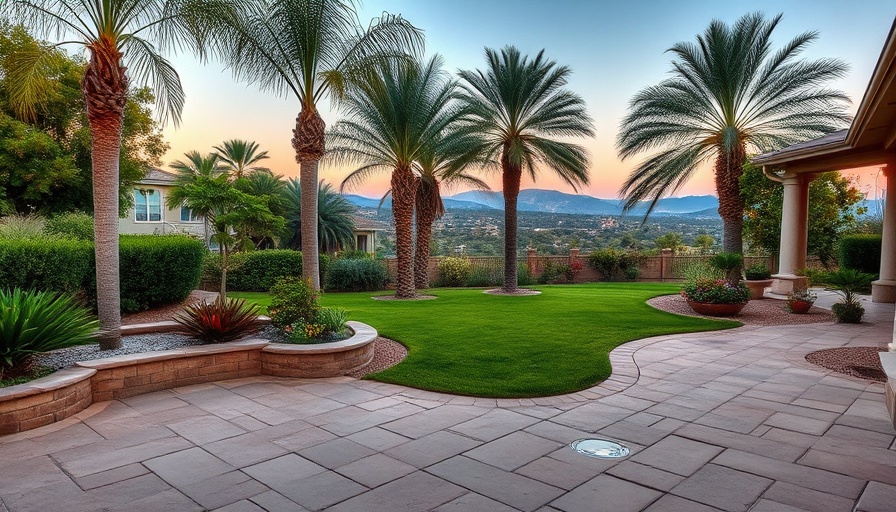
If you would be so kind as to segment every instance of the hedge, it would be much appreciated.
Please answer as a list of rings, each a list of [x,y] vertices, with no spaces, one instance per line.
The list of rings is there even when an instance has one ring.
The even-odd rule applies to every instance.
[[[133,312],[184,300],[198,284],[203,256],[207,252],[202,242],[185,236],[124,235],[120,237],[121,301],[123,312]],[[39,240],[0,240],[0,282],[4,288],[15,288],[71,292],[85,292],[93,303],[96,299],[95,261],[93,242],[80,240],[48,238]]]
[[[371,291],[383,289],[388,276],[386,268],[383,262],[375,259],[336,259],[331,264],[327,276],[325,288],[329,291]]]
[[[297,251],[284,249],[273,249],[230,254],[231,268],[228,272],[227,285],[228,291],[268,291],[274,284],[278,280],[285,277],[302,277],[302,253]],[[220,285],[220,254],[210,252],[203,263],[203,281],[207,286],[214,287]],[[324,254],[319,255],[321,282],[323,282],[329,262],[329,257]]]
[[[878,274],[880,270],[881,254],[881,235],[867,234],[857,234],[855,235],[846,235],[841,238],[839,246],[839,264],[841,268],[855,269],[870,274]]]

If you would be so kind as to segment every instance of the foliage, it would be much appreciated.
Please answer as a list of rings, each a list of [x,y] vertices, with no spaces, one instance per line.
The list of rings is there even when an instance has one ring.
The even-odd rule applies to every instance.
[[[474,266],[468,276],[463,286],[470,287],[489,287],[498,286],[503,283],[503,273],[501,269],[491,266]]]
[[[864,314],[864,309],[860,302],[859,293],[868,289],[875,275],[862,272],[855,269],[841,269],[830,273],[827,277],[828,285],[840,293],[842,297],[840,302],[832,305],[832,315],[837,323],[859,323]]]
[[[229,173],[230,179],[237,180],[260,171],[269,173],[270,169],[256,165],[261,161],[269,158],[267,151],[259,151],[260,148],[256,142],[236,139],[225,141],[222,145],[214,147],[225,171]]]
[[[241,291],[262,291],[269,290],[278,280],[288,277],[301,277],[302,269],[302,254],[298,251],[283,249],[279,250],[261,250],[235,255],[234,259],[240,263],[230,272],[228,284],[230,289]]]
[[[346,323],[348,316],[347,311],[343,308],[334,308],[322,307],[317,311],[317,315],[315,319],[316,323],[324,327],[324,333],[334,333],[341,334],[346,328]]]
[[[94,220],[92,216],[88,214],[79,212],[72,212],[62,214],[49,218],[46,223],[45,230],[49,234],[81,240],[93,241],[94,237]]]
[[[637,279],[639,272],[639,265],[643,260],[643,256],[636,251],[623,251],[611,248],[593,251],[588,260],[590,266],[601,273],[605,280],[614,281],[627,279],[632,280]]]
[[[712,161],[714,165],[716,188],[720,201],[719,211],[724,223],[723,250],[742,252],[741,233],[744,204],[740,197],[739,180],[747,153],[766,153],[805,140],[817,138],[847,125],[849,99],[844,93],[825,87],[826,83],[844,76],[847,65],[835,59],[797,60],[798,55],[818,37],[816,32],[802,33],[774,53],[771,47],[772,33],[781,21],[781,14],[767,20],[762,13],[745,14],[730,25],[714,19],[696,42],[679,42],[667,50],[675,57],[671,77],[638,92],[631,100],[629,112],[621,123],[616,145],[623,161],[645,152],[653,152],[632,171],[622,188],[626,209],[635,208],[643,200],[650,200],[649,214],[660,198],[679,189],[702,164]]]
[[[183,301],[198,284],[200,279],[203,257],[207,251],[203,243],[192,237],[181,235],[122,235],[120,239],[120,263],[122,271],[120,276],[121,296],[121,308],[123,312],[134,312]],[[95,293],[95,275],[89,274],[88,290],[92,298]]]
[[[711,235],[703,233],[705,234],[700,234],[695,237],[694,242],[696,246],[700,248],[701,253],[704,254],[715,244],[715,239]]]
[[[29,371],[25,370],[23,375],[16,377],[0,377],[0,388],[3,388],[25,383],[50,375],[56,371],[55,368],[46,366],[36,366]],[[21,372],[11,372],[17,374]]]
[[[0,218],[0,239],[8,240],[27,239],[37,239],[44,236],[46,228],[46,223],[44,218],[38,215],[32,214],[27,215],[15,214]]]
[[[371,259],[338,259],[330,261],[326,276],[326,289],[330,291],[370,291],[383,289],[388,276],[385,265],[382,261]]]
[[[537,279],[538,284],[553,284],[571,282],[572,270],[571,265],[564,263],[558,263],[548,260],[543,266],[540,274]]]
[[[836,256],[835,251],[839,240],[844,233],[852,229],[856,222],[855,206],[862,198],[861,193],[852,180],[838,172],[818,174],[808,187],[808,253],[817,255],[825,266],[831,265]],[[744,235],[751,249],[776,254],[780,251],[780,236],[784,186],[765,177],[760,168],[747,163],[740,181],[741,195],[745,203],[744,218]]]
[[[771,278],[771,274],[770,270],[766,264],[758,263],[744,269],[744,273],[745,279],[750,280],[767,280]]]
[[[671,249],[674,254],[678,249],[684,245],[681,234],[676,232],[669,232],[655,239],[655,244],[658,249]]]
[[[87,283],[92,279],[91,275],[94,271],[94,248],[92,242],[69,239],[58,239],[42,237],[11,239],[0,238],[0,283],[5,287],[74,293],[85,289]]]
[[[473,270],[473,264],[468,258],[448,257],[440,260],[438,265],[439,277],[439,286],[452,287],[464,286],[467,282]]]
[[[27,362],[30,355],[72,346],[92,343],[99,324],[97,320],[90,315],[89,311],[81,307],[69,296],[45,291],[24,291],[18,288],[11,289],[0,289],[0,358],[0,377],[8,369]]]
[[[690,264],[682,269],[682,276],[686,282],[693,283],[702,280],[719,280],[725,277],[724,273],[716,267],[705,261],[698,261]]]
[[[316,317],[319,308],[318,301],[318,295],[311,285],[310,281],[297,277],[286,277],[278,280],[273,286],[270,291],[272,299],[268,310],[273,325],[283,329],[299,321],[312,322]]]
[[[536,280],[530,271],[526,263],[519,263],[517,275],[518,275],[518,286],[528,286],[536,284]],[[496,284],[501,284],[499,280]]]
[[[855,234],[843,236],[840,240],[839,249],[839,262],[841,268],[853,269],[870,274],[876,274],[880,271],[882,235],[868,234]]]
[[[318,237],[321,251],[334,252],[340,249],[354,248],[354,222],[353,215],[356,210],[354,206],[340,194],[334,190],[330,184],[321,181],[318,186]],[[301,249],[301,186],[298,180],[291,179],[287,181],[282,197],[285,205],[286,228],[284,236],[281,240],[281,247],[296,249]]]
[[[339,251],[336,256],[337,259],[376,259],[375,254],[367,252],[362,250],[349,249],[347,250]]]
[[[300,344],[313,343],[315,339],[321,337],[324,333],[325,329],[324,325],[308,320],[300,319],[289,325],[285,326],[282,330],[286,337],[288,343]]]
[[[253,303],[248,303],[243,299],[216,300],[210,304],[203,299],[200,303],[186,306],[182,312],[173,318],[180,325],[175,332],[196,338],[206,342],[218,343],[232,341],[258,329],[259,325],[258,319],[259,307]]]
[[[691,301],[703,303],[716,304],[728,304],[743,303],[749,301],[749,289],[744,283],[740,282],[733,285],[726,280],[699,279],[695,281],[686,283],[681,292],[684,297]]]
[[[413,356],[391,368],[367,378],[422,389],[470,396],[511,397],[520,398],[563,394],[589,388],[610,376],[612,370],[608,354],[616,347],[629,341],[659,335],[736,327],[739,323],[667,314],[650,307],[646,302],[651,297],[676,292],[677,286],[666,283],[592,283],[583,285],[542,286],[540,296],[508,297],[487,295],[473,289],[438,289],[439,300],[396,302],[370,300],[370,293],[326,294],[320,299],[323,306],[347,308],[353,319],[375,326],[378,331],[402,342]],[[240,294],[264,304],[271,300],[267,294]]]
[[[741,270],[743,267],[743,254],[735,252],[721,252],[712,256],[709,260],[710,265],[718,269],[724,273],[728,282],[733,285],[740,280]]]

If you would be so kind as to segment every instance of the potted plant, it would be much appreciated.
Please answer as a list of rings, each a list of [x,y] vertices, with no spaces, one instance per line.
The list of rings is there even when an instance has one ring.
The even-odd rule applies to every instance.
[[[745,283],[750,291],[750,299],[762,299],[764,295],[764,289],[772,285],[771,273],[767,265],[759,263],[746,268],[744,271]]]
[[[686,299],[690,307],[699,314],[711,316],[732,316],[738,314],[746,305],[749,300],[749,290],[742,282],[738,282],[733,285],[728,281],[723,279],[716,280],[712,279],[699,279],[686,283],[681,292],[682,296]]]
[[[812,293],[807,289],[798,289],[800,290],[795,290],[788,294],[785,306],[790,313],[797,314],[804,314],[808,312],[817,298],[817,295]]]
[[[853,269],[842,269],[828,274],[827,283],[842,296],[842,300],[832,306],[832,315],[837,323],[860,323],[865,311],[859,300],[859,291],[869,287],[875,276]]]

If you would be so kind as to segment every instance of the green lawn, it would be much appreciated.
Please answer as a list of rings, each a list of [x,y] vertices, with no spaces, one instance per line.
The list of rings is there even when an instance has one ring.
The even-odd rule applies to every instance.
[[[587,388],[608,377],[611,372],[608,354],[615,347],[628,341],[657,335],[722,329],[739,326],[736,322],[707,320],[670,314],[653,309],[644,302],[651,297],[678,292],[679,286],[654,283],[595,283],[582,285],[539,286],[542,295],[514,297],[486,295],[479,289],[433,289],[428,292],[439,299],[426,301],[375,301],[370,296],[385,293],[329,293],[322,296],[321,305],[348,309],[350,318],[374,326],[382,336],[400,341],[409,348],[409,356],[399,365],[373,375],[372,379],[423,389],[466,395],[490,397],[532,397],[568,393]],[[231,293],[233,297],[248,298],[264,306],[269,304],[269,295],[262,293]]]

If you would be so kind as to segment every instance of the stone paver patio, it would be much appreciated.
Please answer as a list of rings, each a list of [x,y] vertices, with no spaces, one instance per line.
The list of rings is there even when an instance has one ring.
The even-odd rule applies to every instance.
[[[95,405],[74,418],[37,430],[0,438],[0,511],[98,510],[369,511],[682,511],[880,511],[896,509],[896,431],[887,419],[881,385],[833,373],[805,362],[804,354],[821,348],[889,343],[893,330],[893,305],[867,304],[866,322],[857,326],[826,324],[773,327],[746,327],[720,332],[667,336],[629,343],[613,352],[614,376],[603,385],[572,395],[528,400],[492,400],[444,395],[351,378],[312,380],[253,378],[179,388]],[[567,444],[584,437],[614,438],[632,448],[631,456],[618,462],[593,459],[574,453]]]

